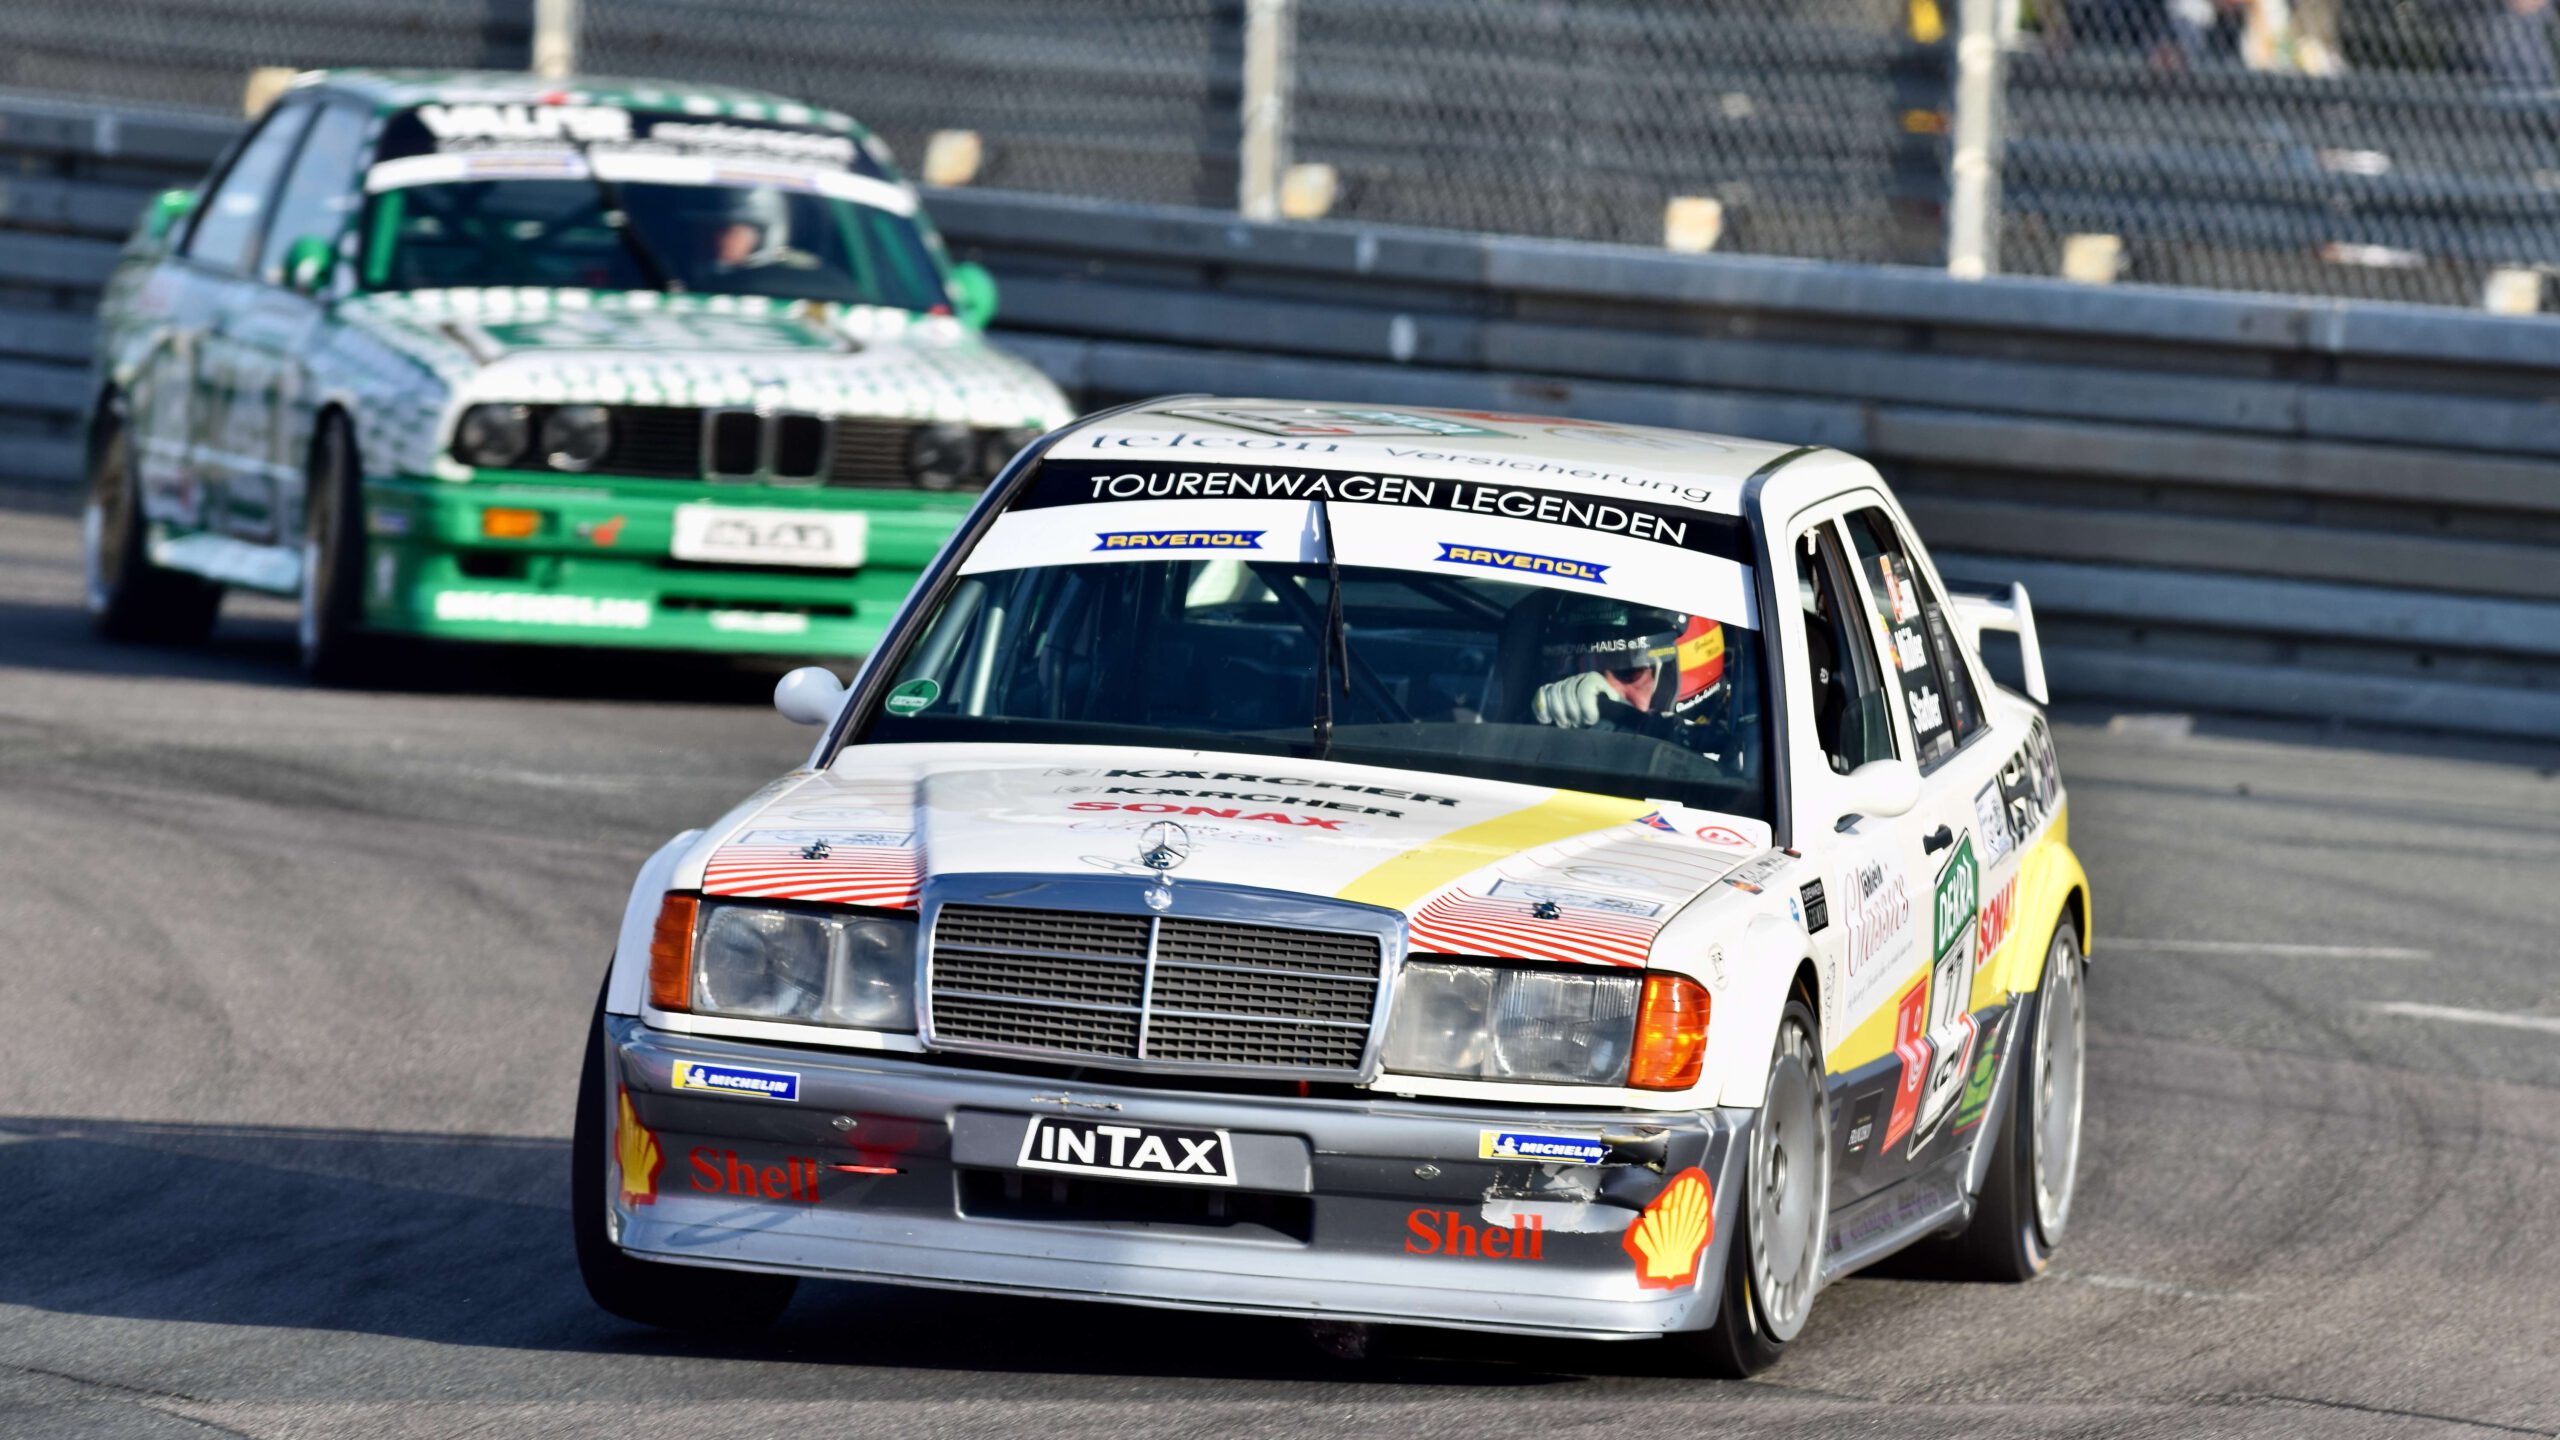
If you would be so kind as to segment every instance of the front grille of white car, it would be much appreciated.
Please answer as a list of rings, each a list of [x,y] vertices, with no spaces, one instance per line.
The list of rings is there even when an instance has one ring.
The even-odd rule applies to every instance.
[[[939,908],[928,957],[929,1039],[941,1047],[1184,1070],[1284,1072],[1296,1076],[1355,1078],[1369,1051],[1385,958],[1376,935],[1183,917],[1088,913],[955,903]]]
[[[912,489],[917,485],[909,456],[920,422],[860,417],[825,417],[792,411],[763,417],[747,410],[711,410],[682,406],[619,406],[611,408],[612,436],[605,456],[580,472],[651,478],[869,489]],[[974,489],[983,481],[963,476],[957,488]],[[996,432],[974,431],[973,446]]]

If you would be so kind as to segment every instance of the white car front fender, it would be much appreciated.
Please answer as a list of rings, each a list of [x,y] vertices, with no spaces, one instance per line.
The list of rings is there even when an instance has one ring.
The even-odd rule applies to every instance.
[[[1724,1077],[1716,1104],[1756,1108],[1764,1102],[1777,1025],[1804,957],[1805,934],[1778,914],[1763,912],[1750,922],[1725,958],[1730,986],[1716,997],[1711,1015],[1707,1073]]]
[[[678,834],[654,853],[639,871],[627,900],[606,988],[604,1007],[608,1014],[639,1015],[647,984],[650,943],[657,916],[677,866],[703,832],[697,829]]]

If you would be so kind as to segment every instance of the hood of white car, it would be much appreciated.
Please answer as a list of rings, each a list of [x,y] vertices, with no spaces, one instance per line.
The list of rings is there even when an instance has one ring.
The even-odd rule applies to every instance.
[[[832,415],[957,422],[989,427],[1056,426],[1073,415],[1062,394],[1035,367],[993,346],[954,318],[893,309],[718,296],[488,290],[445,290],[365,295],[342,305],[339,316],[438,376],[461,401],[766,408]]]
[[[1654,935],[1684,906],[1769,848],[1765,822],[1672,806],[1508,783],[1364,766],[1187,751],[1107,748],[871,745],[848,750],[833,769],[775,788],[734,812],[693,847],[675,883],[717,894],[913,909],[928,878],[959,874],[1154,878],[1140,860],[1157,821],[1179,824],[1188,851],[1168,876],[1177,899],[1184,884],[1216,884],[1401,911],[1415,951],[1630,965],[1645,964]]]

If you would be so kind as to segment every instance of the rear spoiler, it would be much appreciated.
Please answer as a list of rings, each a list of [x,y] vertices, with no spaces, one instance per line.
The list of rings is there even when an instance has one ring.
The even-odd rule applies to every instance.
[[[2039,703],[2051,703],[2035,619],[2028,593],[2022,584],[2011,583],[2007,600],[1960,593],[1951,594],[1953,613],[1971,630],[1975,648],[1979,654],[1981,631],[1990,630],[2010,631],[2018,636],[2026,692]]]

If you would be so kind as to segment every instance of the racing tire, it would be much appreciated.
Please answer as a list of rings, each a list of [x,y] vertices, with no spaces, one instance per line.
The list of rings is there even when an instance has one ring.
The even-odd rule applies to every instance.
[[[745,1335],[769,1327],[789,1304],[798,1283],[794,1277],[653,1262],[628,1255],[607,1232],[606,1217],[613,1181],[606,1158],[610,1132],[607,1120],[617,1097],[607,1092],[603,997],[600,992],[586,1047],[574,1123],[570,1206],[577,1263],[587,1291],[599,1307],[623,1319],[658,1328],[701,1334]]]
[[[1827,1230],[1831,1152],[1828,1103],[1817,1020],[1800,995],[1782,1011],[1764,1102],[1751,1128],[1737,1232],[1728,1246],[1716,1323],[1688,1338],[1699,1367],[1712,1376],[1736,1380],[1758,1373],[1778,1361],[1805,1323],[1817,1291]]]
[[[2029,1003],[2028,1032],[2009,1094],[2010,1108],[1997,1134],[1973,1218],[1961,1233],[1933,1248],[1932,1260],[1951,1278],[2020,1284],[2044,1273],[2065,1231],[2076,1185],[2085,1081],[2085,967],[2074,920],[2066,913],[2049,944],[2042,981]]]
[[[146,521],[137,477],[132,473],[124,400],[119,396],[108,400],[89,457],[89,491],[83,511],[85,605],[97,633],[108,639],[136,643],[199,644],[208,637],[218,617],[223,588],[197,577],[154,564],[148,553]]]
[[[361,494],[361,472],[352,435],[343,416],[325,415],[314,438],[306,489],[301,591],[297,608],[296,634],[301,668],[317,684],[356,685],[370,678],[377,655],[362,632],[361,613],[365,547]]]

